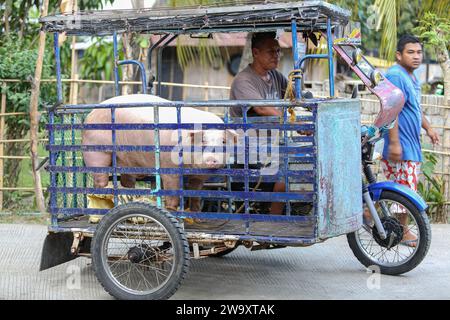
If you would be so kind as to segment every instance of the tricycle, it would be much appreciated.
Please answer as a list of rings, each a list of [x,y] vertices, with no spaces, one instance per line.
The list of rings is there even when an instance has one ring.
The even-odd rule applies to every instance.
[[[403,103],[403,94],[368,62],[358,47],[358,31],[346,36],[344,27],[349,23],[350,12],[337,6],[319,1],[169,9],[87,12],[42,17],[43,30],[54,33],[58,103],[48,108],[49,163],[45,166],[50,174],[49,203],[51,223],[44,243],[40,269],[44,270],[82,256],[90,257],[98,280],[111,295],[120,299],[167,299],[174,294],[188,271],[191,258],[225,256],[241,245],[253,250],[308,246],[346,234],[351,250],[365,267],[377,266],[382,274],[397,275],[410,271],[423,260],[430,246],[431,234],[425,203],[418,194],[406,187],[392,182],[377,182],[371,168],[374,153],[384,134],[394,123]],[[289,96],[284,100],[167,101],[158,97],[161,91],[162,49],[179,36],[262,31],[291,32],[293,69],[289,77]],[[115,97],[100,104],[64,104],[58,38],[61,33],[71,35],[112,36],[114,48]],[[372,125],[361,127],[360,102],[355,94],[352,98],[337,98],[335,94],[333,53],[344,60],[380,102],[379,112]],[[150,48],[150,52],[158,50],[155,96],[147,80],[144,65],[136,60],[118,60],[118,37],[129,32],[159,34],[161,39]],[[326,59],[329,73],[329,98],[317,98],[303,90],[304,66],[309,59]],[[132,64],[140,69],[142,84],[139,99],[119,95],[119,65]],[[326,40],[326,53],[302,54],[299,43],[302,34],[305,38],[322,37]],[[246,111],[257,106],[281,108],[281,117],[249,117]],[[411,231],[419,238],[415,247],[402,245],[403,233]],[[274,201],[285,203],[282,215],[269,214],[267,204]],[[273,192],[264,186],[282,180],[287,188],[284,192]],[[229,109],[236,106],[242,109],[243,118],[230,117]],[[222,108],[224,114],[212,115],[201,110],[206,107]],[[200,163],[188,162],[194,154],[200,154]],[[101,165],[96,162],[101,156],[108,160]],[[131,119],[129,114],[138,114],[140,120]],[[149,162],[134,161],[136,155]],[[262,139],[263,130],[271,132]],[[211,143],[212,136],[221,138]],[[165,165],[170,157],[173,165]]]

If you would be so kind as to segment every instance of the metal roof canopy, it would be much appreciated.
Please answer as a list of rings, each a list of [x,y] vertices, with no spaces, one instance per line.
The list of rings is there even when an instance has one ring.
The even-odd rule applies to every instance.
[[[40,21],[43,25],[43,30],[49,32],[65,32],[69,35],[111,35],[115,32],[119,33],[132,32],[158,34],[191,34],[217,32],[262,31],[291,28],[292,19],[296,19],[299,31],[312,30],[327,30],[327,18],[331,19],[332,26],[348,24],[351,12],[323,1],[303,1],[298,2],[281,3],[276,2],[240,5],[233,5],[228,1],[226,6],[171,8],[156,9],[150,8],[133,10],[114,10],[82,11],[71,14],[62,14],[41,18]]]

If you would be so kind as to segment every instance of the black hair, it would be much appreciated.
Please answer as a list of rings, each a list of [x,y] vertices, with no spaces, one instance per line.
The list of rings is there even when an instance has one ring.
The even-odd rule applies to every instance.
[[[266,40],[267,39],[275,39],[276,37],[276,32],[262,32],[258,33],[254,33],[252,36],[251,43],[251,48],[259,48],[262,42]]]
[[[404,47],[405,49],[406,44],[411,43],[419,43],[421,46],[422,44],[419,39],[415,36],[407,34],[401,36],[397,44],[397,51],[401,53],[403,53]]]

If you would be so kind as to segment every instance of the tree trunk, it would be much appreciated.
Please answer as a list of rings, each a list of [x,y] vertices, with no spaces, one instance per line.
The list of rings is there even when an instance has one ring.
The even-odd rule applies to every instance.
[[[30,141],[31,159],[36,201],[39,210],[42,214],[46,212],[45,204],[42,187],[40,172],[36,170],[39,163],[38,154],[39,123],[40,115],[38,109],[40,90],[40,86],[45,48],[45,43],[46,35],[44,31],[40,31],[39,38],[39,43],[38,56],[36,64],[35,75],[32,82],[32,88],[30,102]],[[44,0],[41,10],[41,17],[46,16],[48,11],[48,4],[49,0]]]
[[[9,16],[12,10],[13,1],[11,0],[7,0],[5,4],[5,8],[4,15],[3,20],[4,18],[4,25],[5,35],[7,35],[8,34],[10,30],[9,21]]]

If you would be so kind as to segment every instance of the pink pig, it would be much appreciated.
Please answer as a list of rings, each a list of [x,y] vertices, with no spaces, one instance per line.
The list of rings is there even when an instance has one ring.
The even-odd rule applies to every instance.
[[[182,146],[225,146],[229,137],[236,141],[237,135],[234,130],[201,130],[201,123],[223,123],[221,118],[212,113],[189,107],[181,107],[181,123],[198,123],[200,130],[182,130]],[[154,95],[135,94],[133,95],[119,96],[106,100],[101,104],[130,103],[149,103],[149,107],[123,108],[117,108],[115,112],[116,123],[154,123],[154,110],[151,106],[152,102],[170,102]],[[184,149],[183,156],[184,168],[200,168],[217,169],[223,167],[226,163],[225,155],[222,150],[217,152],[213,150],[191,152]],[[174,146],[173,152],[160,152],[160,168],[178,168],[178,137],[177,130],[160,130],[160,146]],[[116,145],[154,146],[154,130],[116,130]],[[147,152],[117,152],[117,167],[142,167],[155,168],[155,154]],[[82,145],[112,145],[112,135],[110,130],[84,130],[82,134]],[[112,152],[93,151],[95,152],[83,152],[84,164],[89,167],[108,167],[112,165]],[[85,124],[92,124],[111,123],[111,109],[95,109],[86,117]],[[177,113],[175,107],[159,107],[159,123],[177,123]],[[179,175],[170,174],[161,174],[163,189],[170,190],[179,189]],[[188,190],[200,190],[208,176],[204,175],[188,175]],[[142,178],[146,175],[122,174],[120,178],[122,186],[134,189],[137,178]],[[105,187],[108,183],[108,174],[100,173],[94,173],[94,187],[99,188]],[[179,204],[179,197],[165,197],[165,207],[170,210],[176,210]],[[190,211],[200,211],[200,198],[190,198]]]

